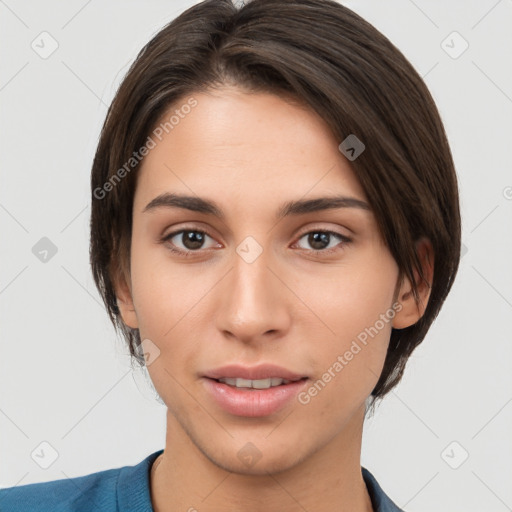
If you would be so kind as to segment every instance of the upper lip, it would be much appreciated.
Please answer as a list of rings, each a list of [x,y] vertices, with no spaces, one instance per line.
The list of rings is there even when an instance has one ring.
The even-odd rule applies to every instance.
[[[231,378],[241,378],[249,380],[255,380],[271,378],[280,378],[292,381],[299,380],[307,376],[299,374],[273,364],[262,364],[250,367],[236,364],[231,364],[225,366],[210,370],[205,373],[204,376],[212,379]]]

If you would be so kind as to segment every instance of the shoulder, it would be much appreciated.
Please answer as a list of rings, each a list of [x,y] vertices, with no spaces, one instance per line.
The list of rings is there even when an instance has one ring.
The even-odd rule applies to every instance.
[[[149,477],[148,473],[151,463],[161,451],[152,454],[134,466],[127,466],[101,471],[78,477],[61,479],[47,482],[35,483],[0,489],[0,512],[81,512],[93,510],[99,512],[116,512],[120,510],[127,510],[140,511],[152,510],[149,491]],[[128,508],[124,506],[129,503]]]
[[[368,469],[361,466],[363,478],[366,484],[369,494],[371,498],[373,507],[375,512],[405,512],[395,504],[387,494],[383,490],[374,476]]]
[[[115,496],[116,483],[121,468],[97,472],[83,476],[46,482],[36,483],[0,489],[0,511],[5,512],[14,512],[29,511],[38,512],[54,510],[56,512],[86,510],[85,504],[93,505],[93,510],[110,511],[116,511]]]

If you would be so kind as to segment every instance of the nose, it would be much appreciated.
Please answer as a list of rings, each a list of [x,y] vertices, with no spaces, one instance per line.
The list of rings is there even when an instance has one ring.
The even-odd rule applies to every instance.
[[[289,331],[291,323],[291,310],[293,294],[286,286],[286,278],[276,261],[269,256],[268,251],[264,250],[254,261],[249,260],[237,253],[233,254],[233,266],[222,281],[222,286],[216,290],[216,297],[217,307],[215,316],[218,329],[223,333],[224,337],[239,340],[245,343],[258,343],[282,337]]]

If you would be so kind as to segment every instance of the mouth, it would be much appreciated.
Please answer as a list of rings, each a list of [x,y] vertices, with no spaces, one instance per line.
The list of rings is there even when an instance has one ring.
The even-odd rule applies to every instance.
[[[292,404],[298,393],[303,390],[310,378],[306,375],[295,372],[274,364],[268,363],[255,366],[247,366],[239,364],[229,364],[222,367],[210,370],[201,375],[203,384],[208,397],[223,411],[235,416],[252,417],[261,417],[271,415]]]
[[[298,378],[290,380],[279,377],[275,377],[263,379],[256,379],[252,380],[239,377],[223,377],[225,378],[214,379],[210,379],[234,388],[244,390],[263,390],[272,388],[285,386],[291,383],[302,381],[307,379],[307,377]]]

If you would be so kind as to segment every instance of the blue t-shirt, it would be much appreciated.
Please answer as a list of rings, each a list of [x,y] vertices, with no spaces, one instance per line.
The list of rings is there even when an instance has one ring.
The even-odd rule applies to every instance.
[[[153,453],[136,465],[111,469],[73,478],[24,485],[0,489],[0,512],[153,512],[150,496],[150,469],[154,460],[164,451],[162,449]],[[370,495],[375,512],[402,512],[383,491],[374,477],[366,468],[362,467],[362,474]]]

